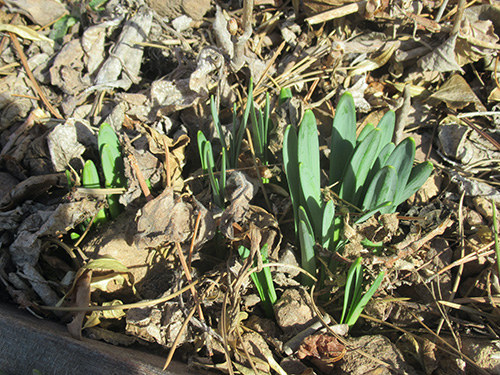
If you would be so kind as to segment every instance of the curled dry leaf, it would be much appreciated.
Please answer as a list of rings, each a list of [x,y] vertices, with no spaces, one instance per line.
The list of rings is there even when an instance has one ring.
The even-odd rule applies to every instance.
[[[8,6],[12,13],[18,12],[27,16],[36,24],[43,26],[50,24],[55,21],[64,14],[67,13],[66,7],[62,3],[55,0],[46,0],[42,1],[36,0],[5,0],[4,3]]]
[[[461,109],[472,103],[473,103],[478,111],[486,111],[486,109],[464,78],[460,74],[455,74],[447,80],[441,87],[441,88],[431,95],[429,99],[436,99],[445,103],[449,109]]]
[[[92,276],[92,270],[85,270],[79,277],[75,284],[73,292],[74,300],[73,305],[74,307],[85,308],[89,306],[90,302],[90,283]],[[72,337],[76,338],[81,340],[82,337],[81,332],[82,328],[83,320],[86,314],[84,310],[76,313],[75,312],[72,322],[67,325],[68,330]]]
[[[297,353],[298,358],[302,359],[309,357],[320,359],[328,363],[333,363],[342,359],[346,352],[346,347],[338,341],[335,337],[325,334],[316,334],[305,338]]]
[[[213,238],[215,225],[211,214],[197,201],[195,207],[190,203],[175,195],[172,188],[166,188],[162,194],[146,204],[140,211],[136,217],[137,227],[137,233],[134,237],[134,242],[138,248],[146,248],[156,247],[166,243],[170,243],[177,242],[181,243],[186,241],[192,237],[196,215],[195,210],[202,212],[201,219],[197,237],[196,247]]]
[[[183,188],[184,184],[181,174],[185,163],[185,150],[191,139],[183,132],[178,132],[174,138],[171,138],[146,125],[143,125],[143,129],[148,141],[149,151],[155,155],[164,159],[165,153],[165,145],[167,146],[169,151],[170,177],[172,186],[174,190],[179,191]]]

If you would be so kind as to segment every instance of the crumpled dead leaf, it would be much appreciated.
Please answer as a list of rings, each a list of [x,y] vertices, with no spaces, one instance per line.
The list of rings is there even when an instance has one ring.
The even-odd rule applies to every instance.
[[[67,12],[66,7],[60,2],[53,0],[45,0],[41,1],[37,0],[5,0],[4,2],[9,8],[12,13],[20,13],[27,16],[29,18],[36,24],[43,26],[50,24],[55,21]]]
[[[70,119],[65,123],[57,126],[47,135],[47,142],[53,166],[57,172],[62,172],[66,170],[73,159],[79,159],[88,148],[92,148],[97,149],[96,137],[85,120],[77,121],[74,119]]]
[[[159,246],[163,244],[177,242],[181,243],[186,241],[192,237],[196,215],[194,213],[195,209],[190,203],[186,202],[180,197],[174,194],[173,189],[167,187],[162,194],[146,204],[139,212],[136,218],[137,226],[137,233],[134,237],[134,242],[138,248],[149,248]],[[213,237],[215,225],[211,214],[202,206],[197,201],[196,209],[202,211],[201,224],[198,231],[198,236],[199,240],[197,246]]]
[[[233,224],[241,222],[247,213],[250,207],[250,201],[255,195],[257,191],[256,187],[252,183],[244,173],[237,171],[232,171],[229,176],[226,183],[226,193],[231,203],[222,214],[220,222],[220,232],[230,239],[235,239]]]
[[[132,84],[138,82],[143,53],[143,47],[139,47],[137,43],[145,41],[149,34],[152,24],[153,13],[149,7],[142,5],[130,19],[126,21],[121,33],[116,44],[112,49],[108,58],[104,63],[98,73],[95,80],[95,85],[99,88],[122,88],[127,91]]]
[[[55,174],[36,176],[32,176],[16,185],[9,193],[4,195],[0,201],[0,211],[7,211],[12,209],[19,203],[29,198],[34,199],[47,191],[52,187],[58,185],[60,186],[65,184],[66,180],[64,174],[59,173]]]
[[[175,191],[180,191],[185,186],[182,177],[182,170],[185,164],[185,150],[190,141],[189,137],[183,130],[177,131],[173,138],[159,132],[155,129],[143,124],[141,129],[147,138],[150,152],[163,160],[165,159],[165,145],[167,146],[170,154],[169,159],[170,174],[171,184]]]
[[[297,353],[298,359],[302,359],[309,357],[320,359],[330,364],[339,360],[342,359],[346,352],[346,347],[342,344],[333,336],[326,334],[317,334],[306,337],[302,343]]]
[[[428,54],[420,58],[417,62],[417,64],[422,70],[427,71],[431,70],[441,72],[459,71],[459,72],[463,73],[463,71],[458,63],[456,59],[455,52],[457,37],[457,33],[449,38],[443,43],[431,52]]]
[[[90,305],[90,283],[92,276],[92,270],[85,270],[82,274],[81,273],[76,281],[73,292],[74,298],[73,307],[85,308]],[[74,313],[72,322],[67,325],[70,335],[76,339],[82,340],[82,326],[86,311],[81,311]]]
[[[455,110],[464,108],[471,103],[473,103],[478,111],[486,111],[486,109],[464,78],[460,74],[455,74],[447,80],[438,90],[431,95],[429,99],[436,99],[444,102],[447,106],[447,107]]]

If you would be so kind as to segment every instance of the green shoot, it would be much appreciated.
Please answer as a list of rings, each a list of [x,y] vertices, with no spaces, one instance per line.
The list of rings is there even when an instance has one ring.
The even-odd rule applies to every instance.
[[[260,298],[263,303],[264,309],[267,317],[271,319],[274,317],[274,313],[273,306],[277,300],[277,296],[269,267],[265,267],[259,272],[253,272],[250,276],[258,292]],[[250,250],[244,246],[240,246],[238,249],[239,254],[243,260],[247,259],[250,254]],[[265,243],[260,252],[263,264],[269,263],[267,258],[268,252],[268,245]],[[256,267],[258,263],[255,258],[253,266]]]
[[[215,165],[213,156],[213,152],[211,144],[204,135],[203,132],[199,131],[197,136],[198,148],[200,155],[203,173],[208,175],[214,202],[219,208],[224,209],[225,198],[224,197],[226,181],[226,151],[223,147],[222,155],[221,172],[219,178],[216,178],[214,170]]]
[[[341,324],[346,324],[350,327],[354,325],[367,304],[379,287],[384,277],[384,272],[381,272],[375,280],[369,289],[364,295],[362,294],[363,286],[363,268],[361,264],[361,256],[351,266],[348,272],[345,289],[342,315],[340,321]]]
[[[105,188],[126,188],[127,182],[126,182],[124,162],[121,153],[121,146],[118,138],[112,127],[108,123],[103,123],[100,128],[98,136],[98,144],[105,181]],[[121,213],[122,209],[118,195],[108,195],[108,201],[110,216],[114,219]]]

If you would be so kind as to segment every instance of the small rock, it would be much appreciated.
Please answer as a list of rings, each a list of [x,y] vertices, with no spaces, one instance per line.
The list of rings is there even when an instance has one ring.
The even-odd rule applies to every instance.
[[[274,306],[276,321],[283,331],[286,336],[291,336],[303,330],[312,322],[314,315],[311,305],[310,297],[309,296],[305,289],[299,288],[301,289],[287,289],[276,303]]]

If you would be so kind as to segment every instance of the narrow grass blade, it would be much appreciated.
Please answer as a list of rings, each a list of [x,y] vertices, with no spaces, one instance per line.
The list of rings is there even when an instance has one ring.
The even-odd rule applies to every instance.
[[[382,168],[375,176],[371,182],[366,193],[362,206],[362,210],[371,210],[383,203],[387,201],[393,201],[398,182],[397,173],[394,167],[389,165]]]
[[[358,257],[354,263],[351,266],[348,271],[346,281],[343,305],[342,316],[341,314],[340,324],[343,324],[345,322],[345,318],[348,316],[348,312],[350,303],[354,300],[355,296],[356,270],[361,266],[361,257]]]
[[[212,161],[211,159],[213,154],[212,148],[210,142],[206,141],[204,145],[204,150],[205,154],[204,157],[207,162],[207,171],[212,191],[213,198],[214,202],[219,208],[224,209],[224,201],[220,199],[221,193],[219,185],[219,181],[215,178]]]
[[[290,125],[288,125],[284,133],[283,150],[283,156],[284,168],[287,180],[294,213],[295,232],[298,233],[298,212],[301,201],[301,195],[299,173],[299,165],[297,152],[298,144],[297,134],[294,128]]]
[[[205,136],[201,130],[197,132],[197,142],[200,159],[202,167],[202,171],[206,174],[208,171],[207,161],[205,157],[205,144],[208,142]]]
[[[394,210],[396,210],[397,206],[405,201],[416,192],[427,180],[431,174],[433,170],[433,164],[430,162],[423,162],[412,168],[412,169],[406,185],[402,193],[398,196],[398,200],[395,201],[394,204],[395,205]]]
[[[251,108],[250,112],[251,124],[251,128],[252,138],[256,155],[262,160],[263,154],[263,140],[262,138],[263,116],[260,110],[254,106],[254,101],[249,99]]]
[[[218,116],[218,108],[216,108],[215,100],[213,94],[210,98],[210,104],[213,123],[218,135],[219,136],[222,147],[227,149],[227,145],[226,145],[224,133],[222,127],[222,125]]]
[[[335,221],[335,206],[333,200],[329,200],[324,206],[323,210],[322,221],[322,247],[329,250],[334,251],[334,243]]]
[[[392,165],[396,170],[398,178],[398,182],[397,184],[400,188],[396,190],[395,196],[393,201],[396,206],[402,202],[402,198],[405,187],[407,184],[413,165],[415,154],[415,141],[410,137],[400,142],[386,161],[386,165]]]
[[[262,138],[264,146],[263,153],[263,162],[268,162],[268,139],[270,120],[270,100],[269,93],[266,93],[266,97],[264,109],[264,125],[262,131]]]
[[[263,303],[266,314],[268,318],[273,318],[274,314],[273,307],[274,303],[277,301],[277,297],[270,269],[266,266],[258,273],[254,272],[250,275],[257,290],[260,298]],[[268,245],[265,243],[260,252],[263,265],[268,263],[267,255],[268,251]],[[240,246],[238,249],[240,256],[244,261],[250,254],[250,250],[244,246]],[[253,267],[257,266],[257,261],[254,259]]]
[[[313,231],[305,210],[301,205],[299,208],[299,224],[298,228],[300,245],[301,249],[301,264],[302,268],[314,276],[316,273],[316,265],[315,252],[314,247],[315,243]],[[307,276],[303,275],[302,278],[302,285],[312,285],[313,281]]]
[[[250,78],[248,95],[246,104],[245,109],[242,120],[237,129],[233,129],[233,134],[231,148],[235,150],[232,153],[233,161],[234,165],[230,165],[232,169],[237,167],[238,158],[241,147],[242,142],[245,134],[252,105],[253,101],[253,80],[254,79]],[[233,112],[236,113],[236,110]]]
[[[353,97],[350,93],[346,92],[341,97],[337,106],[333,123],[330,150],[331,148],[330,159],[330,169],[329,173],[330,181],[330,185],[337,184],[335,190],[338,194],[340,187],[339,182],[344,174],[354,149],[356,141],[356,114]]]
[[[375,161],[375,157],[374,156],[380,141],[381,131],[378,129],[374,129],[356,148],[352,157],[348,165],[343,178],[341,188],[339,193],[340,197],[357,206],[362,194],[362,188],[369,173]]]
[[[369,289],[357,303],[351,311],[350,311],[345,323],[350,327],[354,325],[367,304],[372,297],[375,293],[383,280],[385,273],[381,272],[373,283]]]
[[[220,173],[218,186],[219,190],[219,200],[221,204],[222,205],[218,206],[224,209],[225,194],[226,178],[226,156],[227,152],[225,148],[222,149],[222,154],[221,169]]]

